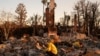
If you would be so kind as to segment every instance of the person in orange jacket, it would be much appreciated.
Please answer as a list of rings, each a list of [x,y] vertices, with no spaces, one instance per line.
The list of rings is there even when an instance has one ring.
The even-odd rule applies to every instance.
[[[50,39],[49,37],[47,46],[46,50],[46,53],[50,56],[57,56],[58,52],[57,48],[54,44],[54,35],[50,35]]]
[[[78,40],[76,41],[72,44],[75,48],[82,48],[83,46],[83,44]]]

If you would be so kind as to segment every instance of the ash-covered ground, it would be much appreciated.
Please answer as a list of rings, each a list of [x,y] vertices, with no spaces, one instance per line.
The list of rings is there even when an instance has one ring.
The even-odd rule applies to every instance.
[[[92,37],[88,37],[84,34],[83,34],[78,33],[74,35],[70,34],[65,34],[61,36],[59,36],[59,39],[62,41],[60,42],[55,46],[58,48],[58,56],[100,56],[100,40],[95,37],[95,38],[91,36]],[[14,37],[10,37],[9,40],[3,42],[3,44],[0,44],[0,56],[47,56],[46,52],[43,50],[47,47],[44,46],[47,44],[47,40],[48,38],[46,34],[44,37],[34,36],[22,37],[21,39],[17,39]],[[81,43],[82,47],[77,46],[73,45],[76,41],[77,42]]]

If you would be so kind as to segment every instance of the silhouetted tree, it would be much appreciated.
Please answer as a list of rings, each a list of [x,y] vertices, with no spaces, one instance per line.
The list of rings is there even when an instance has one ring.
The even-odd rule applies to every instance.
[[[25,15],[27,14],[25,6],[23,3],[19,3],[18,6],[15,11],[18,15],[18,19],[20,26],[24,26],[23,25],[27,16]]]
[[[48,0],[43,0],[41,1],[43,4],[43,22],[45,22],[44,15],[44,6],[46,5],[47,1]]]
[[[8,38],[16,28],[17,27],[15,23],[15,21],[9,21],[15,19],[15,15],[11,14],[13,13],[2,11],[1,15],[0,13],[1,17],[1,21],[2,25],[1,23],[0,28],[3,30],[1,30],[4,34],[5,39],[7,40]],[[4,21],[3,22],[3,20],[4,20]]]
[[[70,16],[65,14],[65,11],[64,14],[64,25],[65,23],[67,27],[69,24]]]
[[[80,6],[78,2],[75,6],[74,10],[76,10],[77,20],[78,24],[78,28],[80,31]]]
[[[67,15],[67,26],[69,26],[69,23],[70,17],[71,16]]]
[[[37,14],[36,14],[30,18],[31,23],[32,21],[31,26],[32,26],[34,31],[33,32],[35,35],[36,28],[38,24],[41,24],[41,16]]]
[[[83,19],[80,17],[83,17],[84,21],[83,20],[84,24],[83,23],[84,30],[82,30],[86,32],[90,30],[91,31],[92,31],[95,25],[95,22],[99,15],[98,6],[99,6],[98,3],[93,3],[89,1],[82,0],[78,1],[78,2],[75,6],[74,8],[77,13],[76,12],[77,16],[78,20],[77,18],[78,22],[78,26],[79,26],[79,22],[80,20],[78,19]],[[89,28],[88,29],[88,27],[89,27]]]
[[[100,13],[98,9],[99,5],[96,1],[95,3],[92,3],[90,7],[91,9],[90,19],[89,24],[91,34],[93,30],[94,30],[97,18],[100,16]]]

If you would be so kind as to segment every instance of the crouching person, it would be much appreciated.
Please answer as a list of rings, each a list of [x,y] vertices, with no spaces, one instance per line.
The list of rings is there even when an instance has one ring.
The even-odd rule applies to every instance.
[[[48,56],[58,56],[58,52],[57,48],[54,44],[54,36],[52,35],[50,35],[50,38],[46,41],[48,42],[46,50],[45,50]]]
[[[78,40],[76,41],[72,44],[74,48],[79,49],[83,47],[83,44]]]

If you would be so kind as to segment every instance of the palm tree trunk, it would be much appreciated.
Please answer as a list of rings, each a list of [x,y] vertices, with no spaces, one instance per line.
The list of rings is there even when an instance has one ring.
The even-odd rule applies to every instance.
[[[44,3],[43,6],[43,25],[45,20],[44,19]]]
[[[80,26],[79,15],[79,11],[77,11],[78,15],[77,17],[78,19],[78,29],[80,32]]]

